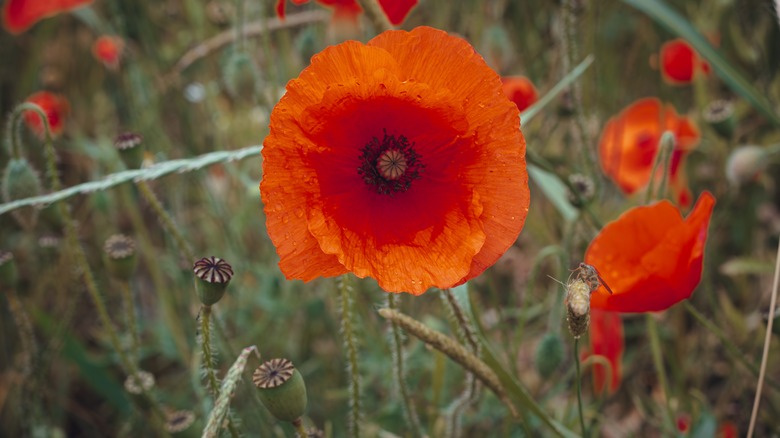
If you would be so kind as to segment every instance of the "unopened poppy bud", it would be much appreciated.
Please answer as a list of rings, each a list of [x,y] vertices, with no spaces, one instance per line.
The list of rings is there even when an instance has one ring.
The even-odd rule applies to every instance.
[[[767,164],[766,156],[767,158],[766,150],[761,147],[753,145],[737,147],[730,155],[727,161],[726,168],[726,175],[729,182],[735,186],[740,186],[752,181],[757,177],[760,172],[764,170]]]
[[[225,85],[230,96],[237,100],[249,100],[250,103],[254,101],[259,86],[260,76],[257,66],[249,54],[242,52],[235,52],[229,56],[223,70],[223,74]]]
[[[567,196],[570,203],[576,207],[580,208],[589,203],[593,198],[595,194],[595,189],[593,181],[590,177],[580,174],[573,174],[568,177],[571,187],[567,192]]]
[[[0,250],[0,288],[5,289],[12,289],[16,287],[17,279],[17,270],[15,261],[12,253],[4,250]]]
[[[107,268],[111,275],[121,280],[126,281],[130,280],[137,264],[137,260],[134,240],[126,235],[117,234],[111,236],[105,241],[104,250]]]
[[[227,286],[233,275],[233,271],[231,265],[221,258],[211,256],[200,259],[194,263],[193,271],[200,281],[200,286],[198,289],[199,298],[204,305],[210,306],[218,302],[223,296]]]
[[[707,105],[703,111],[703,118],[719,135],[726,139],[731,139],[736,125],[736,120],[732,103],[725,100],[715,100]]]
[[[538,345],[535,354],[535,365],[538,373],[545,379],[549,379],[552,374],[557,370],[563,360],[564,352],[563,342],[557,334],[553,333],[547,333],[542,339]]]
[[[136,169],[140,168],[144,158],[143,136],[139,134],[131,132],[125,132],[117,136],[114,141],[114,147],[118,150],[120,157],[128,169]]]
[[[175,437],[184,436],[200,436],[198,433],[190,434],[187,432],[195,432],[191,426],[192,426],[195,420],[195,416],[193,411],[183,410],[166,413],[165,430]]]
[[[3,201],[8,202],[20,199],[42,195],[42,186],[38,172],[34,170],[27,160],[23,158],[19,159],[14,158],[9,161],[3,174],[2,189]],[[25,229],[32,229],[37,222],[39,211],[38,207],[30,206],[26,206],[12,211],[12,214],[16,221]]]
[[[260,398],[264,406],[271,412],[273,416],[282,421],[293,422],[304,414],[307,404],[307,397],[305,383],[300,373],[289,359],[277,358],[265,362],[257,368],[253,375],[253,381],[259,391]]]
[[[567,310],[567,322],[570,333],[577,339],[587,332],[590,320],[590,288],[582,279],[576,279],[567,285],[567,293],[565,301]]]

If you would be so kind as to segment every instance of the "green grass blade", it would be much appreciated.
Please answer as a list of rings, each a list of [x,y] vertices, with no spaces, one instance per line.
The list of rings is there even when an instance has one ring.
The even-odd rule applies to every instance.
[[[700,33],[681,15],[667,5],[661,0],[622,0],[627,4],[644,13],[673,33],[686,40],[702,57],[708,61],[715,71],[732,90],[746,100],[776,126],[780,127],[780,118],[766,99],[751,85],[749,81],[724,58],[720,54],[707,40],[704,36]]]

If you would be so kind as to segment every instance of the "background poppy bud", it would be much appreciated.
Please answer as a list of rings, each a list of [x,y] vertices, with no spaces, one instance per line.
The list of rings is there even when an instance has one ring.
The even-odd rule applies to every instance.
[[[39,175],[32,167],[26,159],[22,158],[20,159],[11,159],[8,163],[3,174],[2,185],[2,191],[3,201],[7,203],[11,201],[31,197],[42,195],[42,187]],[[12,215],[21,226],[26,229],[31,229],[36,225],[39,213],[39,208],[32,206],[18,208],[12,212]]]
[[[707,105],[703,111],[703,118],[719,135],[726,139],[731,139],[736,125],[736,120],[732,103],[725,100],[715,100]]]
[[[212,256],[203,258],[194,263],[193,271],[200,281],[200,286],[198,289],[198,295],[203,305],[210,306],[218,302],[223,296],[227,286],[233,275],[232,267],[225,260]]]
[[[535,354],[535,365],[538,373],[545,379],[549,379],[552,374],[557,370],[563,360],[564,352],[563,343],[560,337],[554,333],[547,333],[542,339],[538,345]]]
[[[765,149],[761,147],[752,145],[737,147],[730,155],[727,161],[726,168],[726,174],[727,178],[731,184],[737,187],[748,183],[756,179],[759,173],[765,169],[767,162],[767,153]]]
[[[227,91],[233,99],[250,103],[254,103],[258,89],[260,85],[260,73],[254,61],[247,53],[241,52],[234,52],[228,58],[223,68],[223,77]]]
[[[107,268],[111,275],[118,279],[125,281],[129,281],[132,276],[137,264],[137,260],[134,241],[130,237],[120,234],[116,234],[111,236],[105,241],[104,250]]]
[[[590,320],[590,288],[582,279],[576,279],[567,285],[567,294],[565,299],[567,310],[567,322],[570,333],[577,339],[587,332]]]
[[[264,406],[271,412],[273,416],[282,421],[293,422],[304,414],[307,404],[307,397],[305,383],[300,373],[288,359],[276,358],[265,362],[257,368],[253,375],[253,381],[259,391],[260,398]]]
[[[11,289],[15,288],[17,281],[17,270],[14,258],[11,252],[0,250],[0,288],[5,289]]]
[[[120,157],[128,169],[136,169],[140,168],[144,157],[143,136],[139,134],[131,132],[125,132],[117,136],[114,141],[114,147],[118,150]]]
[[[568,178],[575,193],[573,193],[571,189],[567,191],[567,196],[570,203],[576,207],[581,207],[589,203],[593,198],[595,193],[595,189],[593,181],[590,177],[580,174],[572,174]]]

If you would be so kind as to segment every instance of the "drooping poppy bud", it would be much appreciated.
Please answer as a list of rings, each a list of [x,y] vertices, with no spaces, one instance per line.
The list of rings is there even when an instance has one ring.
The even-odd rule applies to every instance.
[[[23,158],[19,159],[13,158],[8,163],[3,173],[2,184],[2,194],[4,203],[25,198],[38,196],[42,194],[42,186],[38,172],[33,168],[27,160]],[[39,214],[39,209],[34,206],[26,206],[12,211],[13,218],[25,229],[31,229],[35,227]]]

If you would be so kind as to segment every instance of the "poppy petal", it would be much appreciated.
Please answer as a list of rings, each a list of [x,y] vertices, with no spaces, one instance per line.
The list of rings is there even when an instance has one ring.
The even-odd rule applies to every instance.
[[[610,363],[610,369],[598,362],[593,364],[593,378],[595,392],[600,393],[607,387],[609,393],[613,393],[619,388],[622,377],[622,358],[625,347],[623,328],[623,323],[619,313],[595,309],[591,309],[590,320],[590,351],[583,356],[597,355],[602,356]],[[607,381],[608,375],[612,378]]]
[[[13,34],[18,34],[24,32],[41,19],[90,4],[94,0],[58,0],[54,1],[34,0],[7,0],[3,7],[3,25],[7,31]]]
[[[677,208],[667,201],[661,201],[649,206],[636,207],[627,211],[616,220],[606,225],[590,245],[585,256],[586,263],[596,266],[603,278],[613,291],[611,295],[598,291],[591,296],[591,308],[622,312],[643,312],[664,310],[681,301],[690,297],[701,278],[703,256],[709,222],[715,201],[711,193],[703,192],[687,219],[683,220]]]
[[[398,25],[403,22],[413,7],[417,5],[418,0],[379,0],[379,3],[389,20],[394,25]]]
[[[45,91],[39,91],[28,97],[25,101],[38,105],[43,111],[47,117],[52,138],[60,135],[64,128],[64,122],[69,113],[70,107],[67,99],[62,95]],[[38,113],[34,111],[25,111],[23,118],[25,124],[42,140],[45,136],[45,128],[42,120]]]

